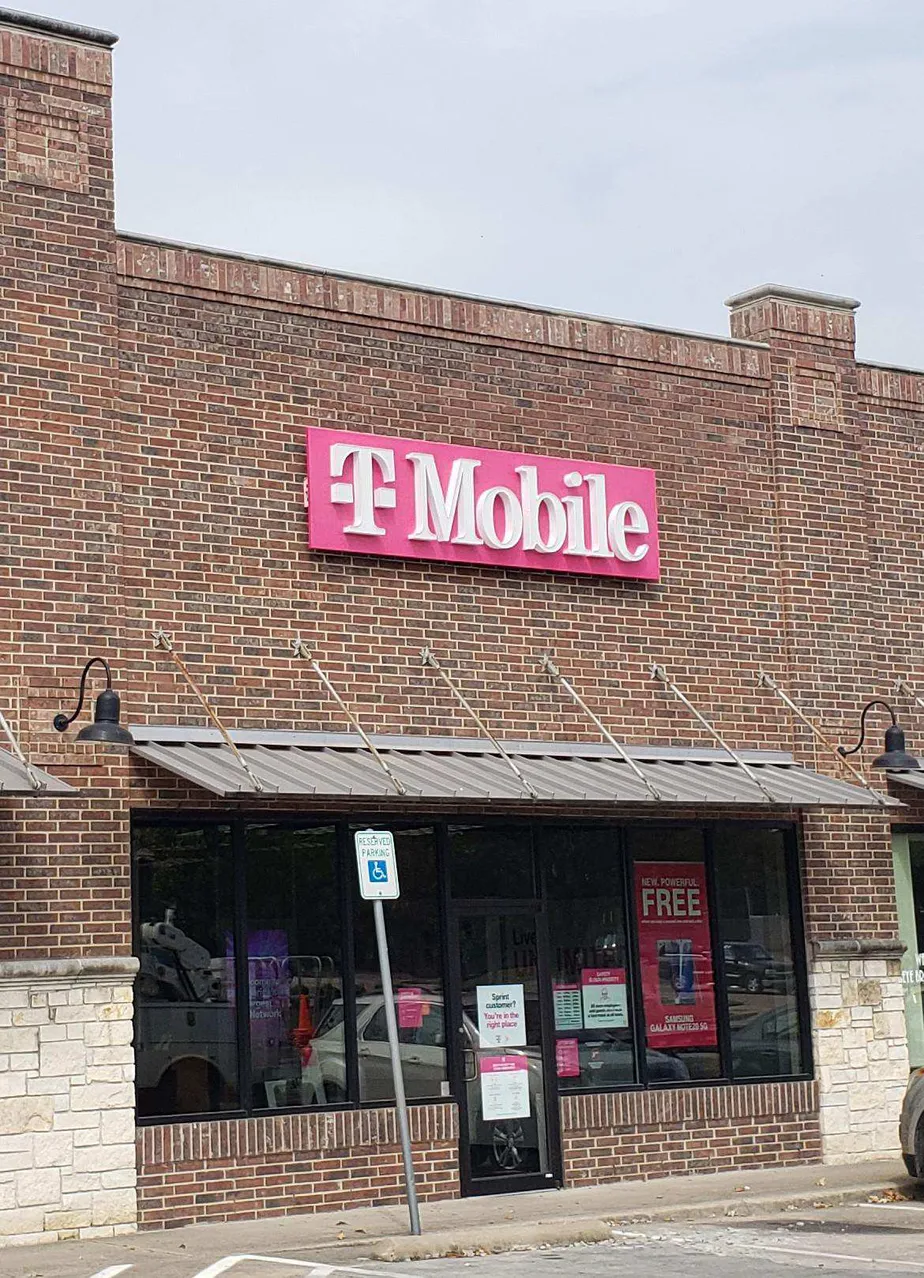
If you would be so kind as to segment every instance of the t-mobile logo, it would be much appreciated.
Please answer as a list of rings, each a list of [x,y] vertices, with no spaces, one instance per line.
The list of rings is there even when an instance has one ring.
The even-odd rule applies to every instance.
[[[395,480],[395,464],[394,451],[390,449],[338,443],[330,448],[330,476],[336,480],[343,476],[348,461],[352,458],[352,482],[336,482],[331,485],[330,496],[331,503],[353,505],[353,522],[343,528],[348,533],[381,536],[386,535],[386,530],[375,522],[376,509],[394,509],[396,505],[396,493],[394,487],[376,486],[375,468],[380,469],[382,481],[393,486]]]

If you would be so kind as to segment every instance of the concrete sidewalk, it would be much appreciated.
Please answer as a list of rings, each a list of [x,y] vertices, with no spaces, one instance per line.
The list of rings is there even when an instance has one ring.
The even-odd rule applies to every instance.
[[[601,1240],[610,1236],[610,1223],[657,1219],[685,1220],[729,1216],[765,1215],[795,1207],[833,1206],[888,1191],[913,1194],[913,1185],[896,1159],[840,1166],[803,1166],[748,1172],[729,1172],[512,1195],[502,1195],[424,1204],[421,1211],[424,1235],[420,1240],[408,1237],[407,1209],[402,1206],[359,1208],[342,1212],[191,1226],[169,1231],[145,1232],[105,1241],[71,1242],[0,1250],[0,1278],[85,1278],[111,1266],[132,1265],[130,1277],[192,1275],[223,1257],[243,1253],[278,1256],[349,1266],[368,1260],[409,1260],[428,1256],[502,1250],[538,1244]]]

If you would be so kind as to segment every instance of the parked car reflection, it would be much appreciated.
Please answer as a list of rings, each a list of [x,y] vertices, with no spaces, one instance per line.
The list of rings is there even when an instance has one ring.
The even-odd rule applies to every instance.
[[[791,961],[777,958],[761,944],[753,942],[726,942],[723,947],[724,967],[727,984],[732,988],[739,988],[753,994],[760,993],[764,990],[787,990],[794,982],[793,966]]]

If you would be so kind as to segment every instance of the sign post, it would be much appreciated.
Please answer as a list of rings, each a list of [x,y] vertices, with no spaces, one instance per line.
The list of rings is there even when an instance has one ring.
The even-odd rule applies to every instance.
[[[383,905],[383,900],[394,900],[400,896],[393,836],[390,831],[365,830],[356,832],[355,841],[361,898],[372,901],[378,950],[387,1031],[403,1160],[411,1233],[420,1236],[421,1228],[413,1166],[407,1107],[400,1056],[398,1032]]]

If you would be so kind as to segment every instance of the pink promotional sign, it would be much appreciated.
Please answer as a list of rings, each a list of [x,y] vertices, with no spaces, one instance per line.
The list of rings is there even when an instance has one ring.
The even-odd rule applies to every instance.
[[[307,481],[305,490],[310,546],[320,550],[651,580],[659,579],[658,533],[654,470],[317,428],[307,430]]]

